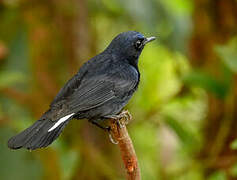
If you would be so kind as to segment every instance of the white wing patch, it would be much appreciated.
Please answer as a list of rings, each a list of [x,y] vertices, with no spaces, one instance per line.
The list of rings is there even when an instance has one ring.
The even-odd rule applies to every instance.
[[[73,115],[76,113],[71,113],[73,114],[70,114],[59,119],[48,131],[49,132],[53,130],[59,126],[60,124],[64,122]]]

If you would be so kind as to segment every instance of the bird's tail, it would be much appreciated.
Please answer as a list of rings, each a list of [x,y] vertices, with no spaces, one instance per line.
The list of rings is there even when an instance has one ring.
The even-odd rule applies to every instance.
[[[33,124],[33,125],[16,135],[9,139],[8,143],[8,147],[11,149],[28,148],[26,149],[33,150],[39,148],[47,147],[49,145],[58,137],[70,119],[66,121],[62,122],[62,123],[52,130],[49,129],[56,124],[55,123],[55,122],[48,119],[41,119],[37,121]]]

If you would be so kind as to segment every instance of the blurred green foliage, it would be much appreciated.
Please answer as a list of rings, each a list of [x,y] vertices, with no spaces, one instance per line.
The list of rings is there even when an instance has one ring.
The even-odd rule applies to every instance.
[[[68,125],[61,137],[48,148],[31,152],[26,150],[12,151],[7,148],[6,144],[9,137],[27,127],[38,118],[47,108],[50,102],[64,83],[77,71],[81,64],[104,49],[115,35],[123,31],[136,30],[145,34],[157,36],[157,40],[146,47],[141,55],[139,65],[141,73],[141,82],[138,90],[126,108],[133,114],[133,121],[127,125],[137,153],[141,169],[142,179],[147,180],[167,179],[172,180],[223,180],[237,177],[236,154],[231,156],[236,161],[226,168],[219,166],[223,162],[216,163],[217,168],[209,167],[209,157],[202,159],[200,154],[206,141],[204,131],[205,123],[209,122],[210,95],[228,105],[228,111],[237,102],[235,81],[237,69],[237,39],[233,36],[228,43],[220,44],[214,44],[214,50],[218,57],[218,61],[213,61],[214,69],[221,66],[219,74],[213,74],[212,69],[193,67],[191,63],[189,43],[193,32],[194,19],[192,18],[196,4],[192,1],[184,0],[151,0],[147,1],[137,0],[133,1],[117,0],[84,0],[80,1],[72,0],[67,1],[39,0],[32,2],[28,0],[2,0],[0,4],[0,136],[0,179],[9,180],[17,179],[21,180],[36,179],[61,179],[66,180],[73,179],[124,179],[125,174],[117,147],[111,144],[106,133],[84,121],[75,121]],[[236,136],[231,139],[231,147],[235,152],[237,147]],[[227,115],[222,122],[224,128],[229,119],[235,119]],[[225,127],[220,136],[224,138],[226,132],[232,131]],[[221,146],[222,142],[218,139],[217,144]],[[218,123],[212,126],[218,127]],[[224,146],[224,150],[229,149]]]
[[[216,47],[216,50],[218,54],[221,58],[224,63],[233,73],[237,73],[237,60],[236,62],[237,56],[237,37],[234,37],[229,43],[225,45],[219,46]]]

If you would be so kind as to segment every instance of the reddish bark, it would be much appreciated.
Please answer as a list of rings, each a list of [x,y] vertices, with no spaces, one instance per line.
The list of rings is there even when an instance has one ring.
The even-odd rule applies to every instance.
[[[123,161],[127,172],[127,179],[130,180],[140,180],[141,178],[140,171],[138,163],[138,161],[132,141],[129,135],[124,121],[120,121],[122,125],[122,127],[119,126],[116,120],[111,120],[110,122],[111,132],[113,139],[118,142],[118,143]]]

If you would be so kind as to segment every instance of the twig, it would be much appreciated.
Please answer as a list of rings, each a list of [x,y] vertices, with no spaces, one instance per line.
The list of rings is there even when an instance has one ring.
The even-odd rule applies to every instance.
[[[127,117],[124,117],[120,119],[120,124],[122,125],[121,127],[118,123],[118,121],[112,119],[110,120],[111,134],[114,140],[117,141],[120,148],[121,154],[127,173],[127,179],[130,180],[139,180],[141,179],[140,170],[138,163],[138,161],[133,145],[132,141],[128,133],[127,129],[125,125],[125,118]]]

